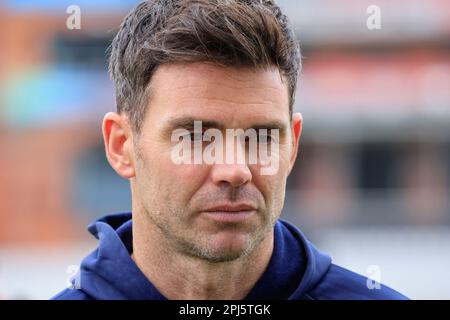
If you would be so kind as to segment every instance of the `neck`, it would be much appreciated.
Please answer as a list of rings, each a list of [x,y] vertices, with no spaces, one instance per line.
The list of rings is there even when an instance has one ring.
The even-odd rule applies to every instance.
[[[191,257],[170,249],[166,246],[160,234],[153,225],[140,215],[133,215],[133,251],[132,258],[143,273],[162,295],[169,299],[189,299],[204,300],[208,299],[223,300],[235,300],[245,298],[266,269],[273,251],[273,232],[268,233],[265,239],[248,255],[229,262],[212,263],[203,259]]]

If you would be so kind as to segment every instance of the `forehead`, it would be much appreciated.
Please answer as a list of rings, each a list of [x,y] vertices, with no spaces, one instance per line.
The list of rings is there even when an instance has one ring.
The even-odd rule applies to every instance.
[[[289,97],[287,85],[277,68],[266,69],[222,67],[208,63],[191,63],[189,64],[169,64],[160,66],[153,75],[150,87],[151,96],[147,111],[150,118],[157,117],[158,121],[163,123],[165,119],[171,119],[180,114],[201,120],[213,120],[221,122],[228,126],[237,126],[253,120],[257,121],[276,120],[280,122],[289,121]]]

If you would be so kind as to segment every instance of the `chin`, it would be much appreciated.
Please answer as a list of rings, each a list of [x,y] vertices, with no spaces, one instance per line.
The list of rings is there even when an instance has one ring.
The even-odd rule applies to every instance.
[[[254,236],[247,234],[225,233],[227,234],[217,234],[212,237],[209,241],[209,248],[205,251],[209,252],[210,260],[214,260],[218,262],[232,261],[244,256],[248,255],[254,248]]]
[[[240,250],[232,249],[234,250],[225,249],[227,250],[220,249],[216,250],[212,250],[207,254],[200,257],[212,263],[229,262],[234,261],[244,256],[246,256],[246,251],[244,250]]]

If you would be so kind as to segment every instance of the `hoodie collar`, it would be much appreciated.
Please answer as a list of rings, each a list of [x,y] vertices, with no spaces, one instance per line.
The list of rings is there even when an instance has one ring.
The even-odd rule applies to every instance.
[[[115,299],[166,300],[140,270],[130,256],[133,250],[132,245],[132,213],[120,213],[102,217],[88,226],[88,230],[99,240],[99,247],[83,260],[80,269],[82,290],[95,299]],[[314,286],[323,276],[327,271],[331,263],[331,257],[320,252],[308,241],[297,227],[283,220],[277,220],[274,229],[274,250],[266,270],[245,299],[253,300],[264,299],[302,299],[304,293]]]
[[[130,255],[132,251],[132,224],[131,213],[122,213],[106,216],[96,221],[88,226],[88,230],[99,240],[99,245],[97,249],[82,261],[80,278],[82,290],[95,299],[120,299],[161,300],[165,299],[140,270],[132,259]]]

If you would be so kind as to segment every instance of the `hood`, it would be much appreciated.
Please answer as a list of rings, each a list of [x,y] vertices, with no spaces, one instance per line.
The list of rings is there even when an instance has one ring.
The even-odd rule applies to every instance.
[[[133,250],[132,245],[132,213],[120,213],[102,217],[88,226],[88,231],[100,241],[98,247],[81,262],[79,277],[81,290],[92,299],[143,299],[162,300],[166,299],[152,284],[139,269],[130,256]],[[272,256],[265,271],[246,298],[250,300],[261,299],[306,299],[305,293],[318,284],[327,272],[331,264],[331,258],[314,247],[305,237],[297,227],[283,220],[277,220],[274,229],[274,248]]]

